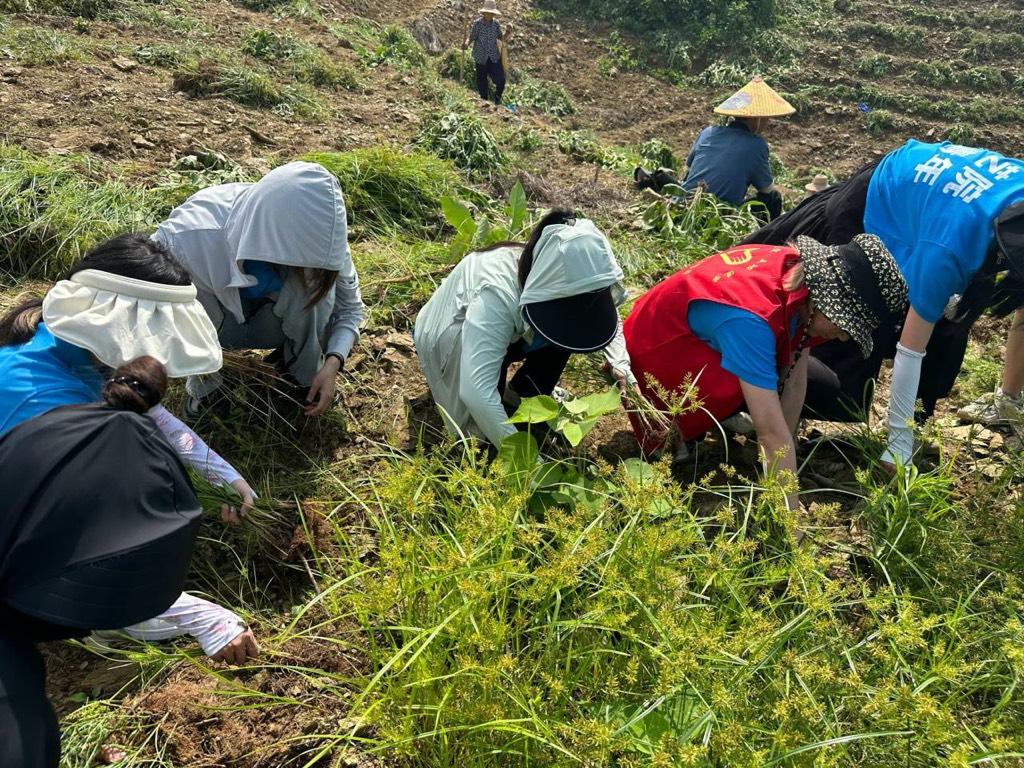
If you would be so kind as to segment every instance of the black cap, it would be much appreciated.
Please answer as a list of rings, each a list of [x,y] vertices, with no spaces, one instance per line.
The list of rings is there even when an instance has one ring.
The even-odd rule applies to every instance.
[[[610,286],[595,291],[558,299],[528,304],[522,308],[525,318],[538,334],[554,345],[572,352],[592,352],[602,349],[612,341],[617,331],[619,318]]]

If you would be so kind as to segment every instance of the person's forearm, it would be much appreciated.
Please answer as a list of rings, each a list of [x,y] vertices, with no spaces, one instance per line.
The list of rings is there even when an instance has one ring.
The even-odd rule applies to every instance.
[[[158,616],[123,629],[125,633],[134,638],[146,641],[167,640],[187,634],[194,637],[208,656],[213,656],[245,629],[245,621],[229,610],[211,602],[183,592],[172,606]]]
[[[796,363],[785,384],[781,398],[783,413],[791,434],[795,436],[798,428],[803,405],[806,395],[807,381],[808,353],[806,349]]]
[[[212,482],[219,481],[228,486],[242,477],[236,469],[208,446],[193,430],[171,414],[161,405],[157,405],[147,413],[153,420],[182,460]]]
[[[888,414],[888,422],[889,430],[886,450],[882,457],[882,461],[891,464],[909,464],[913,451],[913,426],[915,402],[920,381],[922,363],[925,353],[912,350],[899,343],[895,360],[890,388],[890,400]]]

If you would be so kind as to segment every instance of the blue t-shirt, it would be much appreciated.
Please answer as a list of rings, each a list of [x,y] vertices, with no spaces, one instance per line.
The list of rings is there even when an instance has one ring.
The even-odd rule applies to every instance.
[[[722,355],[721,367],[749,384],[766,389],[775,390],[778,385],[778,371],[779,363],[776,358],[776,339],[767,322],[755,314],[747,310],[707,300],[691,301],[687,311],[687,323],[692,333]],[[791,337],[795,335],[799,320],[796,316],[792,320],[790,330]],[[782,361],[787,365],[792,361]]]
[[[257,300],[278,292],[283,288],[283,280],[273,265],[266,262],[252,260],[243,261],[241,265],[244,272],[257,280],[257,285],[241,288],[238,293],[243,300]]]
[[[773,183],[767,142],[759,135],[752,132],[741,122],[733,122],[726,126],[711,126],[702,130],[690,151],[687,159],[688,173],[682,186],[688,190],[694,190],[700,182],[704,182],[708,190],[721,200],[735,206],[741,205],[746,199],[748,187],[753,185],[758,191],[768,189]]]
[[[902,147],[885,156],[872,176],[868,189],[864,219],[864,231],[878,236],[892,253],[908,284],[910,304],[925,321],[935,322],[940,318],[950,298],[965,290],[973,275],[981,266],[994,239],[994,219],[1009,205],[1024,198],[1024,162],[987,150],[945,143],[937,144],[910,140]]]
[[[55,337],[41,323],[32,339],[20,345],[0,347],[0,437],[22,422],[61,406],[99,401],[104,381],[90,352]]]

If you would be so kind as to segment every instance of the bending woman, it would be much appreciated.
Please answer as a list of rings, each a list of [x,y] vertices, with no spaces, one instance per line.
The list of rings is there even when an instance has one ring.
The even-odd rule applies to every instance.
[[[587,219],[577,219],[571,211],[555,210],[546,215],[533,230],[526,244],[507,242],[467,255],[450,273],[416,317],[415,338],[417,354],[431,393],[454,437],[475,433],[496,446],[517,429],[507,423],[506,405],[514,410],[520,398],[552,393],[572,353],[602,350],[619,385],[636,383],[629,366],[616,307],[623,300],[622,273],[606,237]],[[509,366],[521,360],[523,364],[513,378],[507,382]]]
[[[888,446],[881,460],[888,464],[907,464],[912,457],[914,405],[920,397],[927,417],[933,413],[937,399],[947,396],[960,369],[973,323],[987,307],[999,302],[1007,313],[1024,304],[1024,169],[1024,161],[984,149],[911,140],[843,183],[823,191],[749,237],[745,242],[781,244],[800,234],[838,245],[863,232],[878,236],[892,253],[908,285],[910,308],[905,317],[876,329],[873,355],[863,360],[851,344],[831,343],[816,350],[807,399],[810,412],[816,417],[842,421],[863,419],[883,357],[895,357],[890,393]],[[1010,373],[1016,387],[1024,387],[1024,354],[1013,354]],[[995,273],[1009,269],[1010,273],[995,290]],[[1011,354],[1020,343],[1011,341]],[[1024,317],[1018,312],[1016,326]]]
[[[44,298],[25,301],[0,320],[0,437],[19,425],[59,407],[98,401],[108,371],[141,355],[150,355],[163,363],[172,377],[216,371],[222,364],[221,352],[213,329],[186,274],[163,247],[142,235],[120,235],[89,252]],[[206,654],[215,659],[240,662],[256,652],[254,638],[239,616],[217,605],[183,593],[169,610],[157,618],[126,630],[130,635],[147,640],[167,639],[188,633],[197,638]],[[241,498],[241,513],[253,502],[253,490],[237,471],[157,402],[146,413],[183,460],[213,482],[232,486]],[[224,519],[237,519],[236,510],[222,509]]]
[[[833,338],[854,343],[865,358],[872,352],[872,331],[892,314],[903,311],[907,288],[893,259],[877,237],[862,235],[844,247],[826,247],[807,237],[799,237],[795,247],[741,246],[706,258],[659,283],[638,300],[624,325],[627,349],[642,392],[659,408],[669,410],[688,394],[688,384],[701,407],[684,409],[674,422],[683,441],[695,440],[746,405],[755,425],[763,460],[796,475],[795,435],[806,390],[809,346]],[[641,449],[649,453],[661,447],[668,435],[652,433],[634,413],[630,415]],[[789,498],[791,509],[798,505],[795,493]]]
[[[11,429],[0,441],[0,491],[5,501],[0,523],[0,768],[57,768],[60,761],[60,738],[56,717],[46,697],[44,662],[35,646],[39,642],[83,636],[93,629],[113,628],[141,620],[170,606],[183,586],[201,511],[181,462],[152,419],[139,415],[159,403],[168,379],[159,362],[145,356],[117,369],[102,393],[106,404],[56,407]]]
[[[274,349],[272,359],[306,391],[306,414],[317,417],[333,404],[338,374],[358,338],[365,314],[357,275],[348,246],[346,212],[340,184],[322,165],[296,161],[272,170],[258,182],[217,185],[198,192],[173,211],[152,237],[171,251],[189,273],[224,349]],[[223,383],[219,375],[188,378],[186,416],[196,418]]]

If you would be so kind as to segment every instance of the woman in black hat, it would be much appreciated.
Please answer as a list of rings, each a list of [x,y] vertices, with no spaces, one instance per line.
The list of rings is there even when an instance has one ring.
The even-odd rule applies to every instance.
[[[995,305],[1005,314],[1024,303],[1024,161],[981,148],[909,141],[845,182],[826,189],[746,239],[746,243],[782,244],[801,234],[829,244],[842,244],[863,231],[879,236],[893,254],[908,284],[910,308],[902,322],[877,328],[873,355],[864,361],[849,344],[834,342],[818,347],[810,370],[807,400],[808,412],[820,418],[845,421],[863,419],[883,358],[895,356],[889,404],[889,445],[882,459],[889,466],[909,463],[912,455],[914,406],[919,397],[924,404],[924,416],[932,415],[937,399],[947,396],[963,361],[970,327],[987,307]],[[996,273],[1009,269],[1009,275],[995,288]],[[1024,371],[1013,372],[1018,386],[1024,385]]]
[[[796,476],[794,435],[807,388],[808,347],[827,339],[849,340],[865,358],[871,355],[873,330],[905,306],[906,286],[895,263],[878,238],[862,234],[847,246],[827,247],[802,236],[790,248],[761,245],[740,246],[711,256],[667,278],[638,299],[624,326],[627,350],[642,393],[659,408],[679,412],[674,422],[684,446],[735,413],[744,403],[752,416],[764,460]],[[655,432],[631,413],[635,434],[645,453],[659,449],[668,435]],[[791,507],[798,505],[795,492],[789,499]]]
[[[117,628],[141,621],[166,609],[181,591],[201,512],[182,462],[152,420],[142,415],[161,400],[168,380],[162,364],[146,356],[118,368],[103,390],[104,404],[59,407],[23,423],[0,439],[0,494],[6,500],[0,522],[0,768],[57,768],[59,761],[59,730],[45,693],[45,668],[35,645],[44,641],[83,636],[93,629]]]

